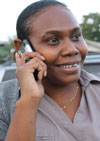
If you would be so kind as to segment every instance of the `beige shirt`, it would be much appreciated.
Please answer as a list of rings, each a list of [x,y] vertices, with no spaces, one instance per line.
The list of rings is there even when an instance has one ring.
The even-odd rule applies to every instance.
[[[61,108],[52,100],[49,96],[45,95],[40,105],[38,114],[37,119],[37,141],[100,141],[100,78],[98,78],[85,72],[82,72],[80,82],[82,86],[82,97],[80,105],[74,119],[74,120],[73,124],[71,121]]]
[[[39,110],[38,111],[36,125],[36,141],[100,141],[100,77],[95,76],[88,73],[84,71],[82,71],[80,82],[82,86],[82,97],[81,102],[74,119],[73,124],[71,121],[61,108],[48,96],[45,94],[40,104]],[[19,85],[17,80],[11,80],[11,81],[0,84],[0,141],[4,141],[9,125],[11,121],[11,118],[13,114],[15,104],[19,97],[19,93],[18,89]]]

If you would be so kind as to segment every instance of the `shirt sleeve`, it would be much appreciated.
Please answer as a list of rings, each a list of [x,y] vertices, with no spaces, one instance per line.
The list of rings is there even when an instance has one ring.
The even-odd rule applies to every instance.
[[[0,141],[4,141],[7,133],[8,127],[8,123],[5,117],[6,112],[5,111],[3,105],[2,97],[0,97]]]
[[[5,141],[5,139],[10,123],[13,115],[16,102],[19,98],[19,88],[18,90],[19,86],[18,81],[16,79],[12,79],[14,80],[11,80],[0,83],[0,141]]]

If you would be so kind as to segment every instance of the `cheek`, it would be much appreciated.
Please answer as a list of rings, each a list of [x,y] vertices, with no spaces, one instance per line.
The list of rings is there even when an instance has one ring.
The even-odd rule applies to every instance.
[[[87,48],[83,48],[82,52],[81,53],[81,65],[83,66],[84,65],[84,61],[86,56],[88,52]]]
[[[86,56],[88,52],[87,48],[84,46],[83,47],[81,51],[82,56],[85,57],[86,57]]]
[[[41,44],[36,41],[37,40],[32,40],[33,42],[34,47],[36,51],[40,53],[41,55],[45,57],[45,62],[49,64],[51,64],[55,62],[58,56],[59,52],[59,50],[55,48],[51,47],[48,47],[41,43]]]
[[[55,63],[58,57],[59,52],[58,54],[57,50],[49,49],[51,50],[47,49],[42,49],[44,50],[40,50],[41,55],[43,55],[45,57],[46,63],[51,64]]]
[[[84,41],[81,45],[80,43],[79,49],[82,59],[83,62],[88,52],[87,46],[85,42]]]

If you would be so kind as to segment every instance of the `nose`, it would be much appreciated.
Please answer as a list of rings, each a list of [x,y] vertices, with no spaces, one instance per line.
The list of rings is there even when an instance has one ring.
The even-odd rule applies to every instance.
[[[62,56],[73,56],[79,54],[79,51],[77,47],[74,43],[69,40],[70,41],[67,40],[64,44],[62,50]]]

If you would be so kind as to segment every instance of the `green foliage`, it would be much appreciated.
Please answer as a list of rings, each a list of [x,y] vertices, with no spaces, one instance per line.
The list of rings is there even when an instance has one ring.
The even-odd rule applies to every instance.
[[[80,24],[82,28],[84,38],[86,38],[86,39],[98,42],[100,42],[100,14],[98,13],[91,13],[87,15],[84,15],[83,18],[83,22]]]
[[[14,51],[14,46],[13,39],[9,39],[7,43],[3,46],[0,46],[0,63],[2,63],[6,61],[11,60],[13,59]]]

